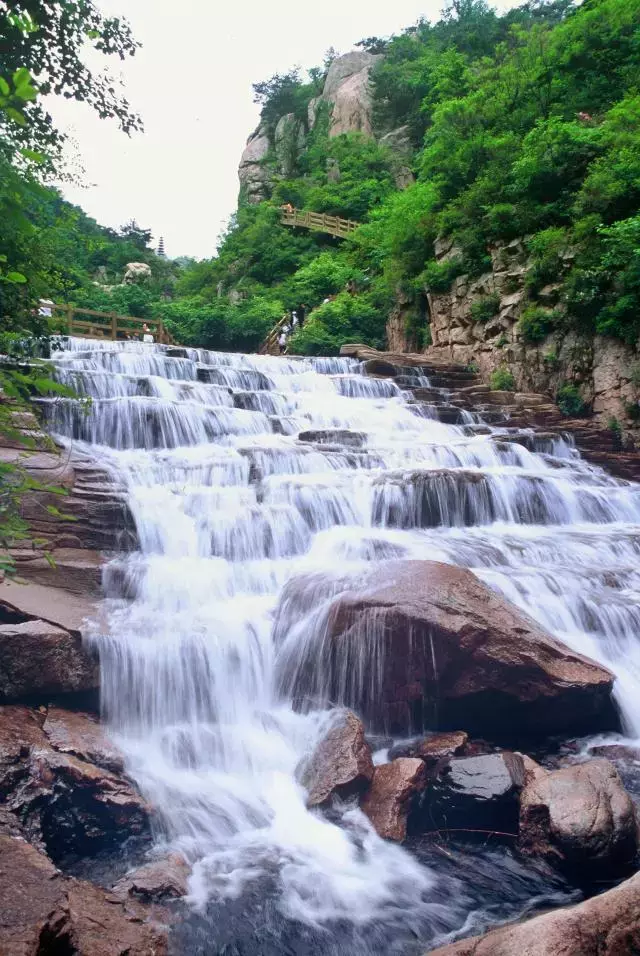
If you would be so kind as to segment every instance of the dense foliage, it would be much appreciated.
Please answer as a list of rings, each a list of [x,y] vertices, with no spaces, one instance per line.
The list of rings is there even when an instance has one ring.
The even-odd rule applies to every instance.
[[[488,247],[494,242],[525,235],[534,264],[527,282],[528,307],[521,325],[526,338],[537,343],[553,330],[608,334],[634,343],[640,332],[640,0],[587,0],[579,6],[568,0],[532,0],[500,16],[481,0],[457,0],[434,25],[424,21],[389,39],[369,38],[360,45],[384,56],[373,72],[376,135],[406,126],[413,152],[401,162],[412,165],[416,181],[401,191],[397,186],[398,157],[375,140],[352,134],[330,138],[326,104],[321,105],[313,130],[308,132],[307,107],[322,78],[318,70],[305,82],[295,70],[256,86],[265,130],[271,136],[282,113],[293,113],[307,128],[305,143],[283,173],[275,144],[264,162],[272,186],[271,198],[257,206],[241,205],[215,260],[190,267],[178,287],[190,297],[185,323],[175,310],[176,328],[204,341],[234,345],[228,326],[259,306],[266,323],[279,319],[279,310],[303,303],[315,310],[309,328],[297,336],[292,346],[304,351],[335,350],[344,340],[364,337],[372,344],[382,343],[386,318],[397,295],[414,296],[416,323],[425,314],[421,304],[425,291],[444,291],[461,272],[480,273],[489,266]],[[354,218],[364,223],[348,243],[285,229],[277,224],[277,207],[282,204]],[[560,284],[560,308],[546,311],[538,301],[538,293],[551,282]],[[449,236],[458,251],[448,262],[435,262],[433,244],[437,236]],[[486,322],[495,306],[484,301],[474,317]],[[348,282],[350,292],[322,306],[325,297],[343,292]]]

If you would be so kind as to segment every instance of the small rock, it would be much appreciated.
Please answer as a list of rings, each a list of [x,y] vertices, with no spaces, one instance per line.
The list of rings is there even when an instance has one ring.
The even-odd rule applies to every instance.
[[[401,842],[406,838],[407,821],[412,801],[423,788],[425,784],[425,762],[416,758],[399,758],[388,763],[375,767],[371,786],[362,803],[362,810],[367,815],[378,834],[383,838]]]
[[[582,874],[614,871],[631,863],[638,850],[638,825],[633,803],[615,768],[609,761],[599,758],[549,772],[540,769],[530,775],[521,796],[519,845],[522,852],[528,855],[545,857],[568,868],[579,868]]]
[[[181,898],[187,894],[187,883],[190,869],[183,857],[175,853],[163,859],[153,861],[138,868],[129,873],[115,884],[112,891],[115,896],[122,898],[132,897],[148,902],[160,902],[168,900]]]
[[[374,771],[370,749],[365,739],[364,728],[360,720],[351,711],[343,711],[316,748],[301,774],[301,782],[308,792],[307,805],[311,807],[325,804],[335,795],[346,797],[362,792],[371,781]]]
[[[417,756],[421,757],[428,765],[436,763],[441,760],[462,754],[465,750],[469,738],[467,733],[459,731],[437,733],[425,738],[419,746],[417,752]]]

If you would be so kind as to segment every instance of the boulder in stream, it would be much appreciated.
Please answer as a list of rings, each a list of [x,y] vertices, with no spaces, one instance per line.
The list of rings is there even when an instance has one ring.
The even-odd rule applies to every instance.
[[[328,803],[332,796],[348,797],[361,792],[370,784],[374,770],[370,748],[365,739],[364,728],[361,721],[350,711],[345,711],[337,715],[325,736],[317,746],[301,772],[301,782],[308,792],[307,806],[312,807]]]
[[[551,956],[636,956],[640,950],[640,873],[611,890],[575,906],[558,909],[524,922],[515,923],[492,931],[483,936],[476,936],[431,951],[429,956]]]
[[[417,758],[399,758],[386,764],[381,764],[375,768],[371,785],[362,803],[362,810],[368,817],[379,835],[384,838],[400,842],[405,839],[407,831],[407,820],[414,800],[424,787],[426,774],[424,762]]]
[[[609,761],[598,758],[552,771],[538,767],[528,772],[526,785],[521,795],[519,847],[527,855],[544,857],[565,867],[578,871],[581,876],[592,876],[622,869],[631,865],[638,851],[638,822],[633,803],[613,765]]]
[[[432,561],[391,561],[373,571],[363,586],[343,593],[332,602],[321,639],[307,644],[302,661],[298,661],[293,696],[327,697],[358,711],[373,731],[406,735],[424,729],[455,729],[463,726],[467,732],[509,742],[521,735],[542,736],[551,733],[586,732],[616,727],[618,718],[610,696],[614,678],[608,670],[561,643],[466,569]]]

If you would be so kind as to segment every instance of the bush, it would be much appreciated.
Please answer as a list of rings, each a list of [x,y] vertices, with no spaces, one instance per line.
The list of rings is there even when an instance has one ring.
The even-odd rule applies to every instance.
[[[490,385],[492,390],[498,390],[513,391],[515,388],[515,380],[513,375],[509,369],[505,366],[502,366],[493,372],[490,378]]]
[[[434,261],[427,263],[420,277],[420,281],[427,290],[431,292],[447,292],[455,278],[462,274],[464,270],[463,261],[459,258],[452,259],[440,262]]]
[[[556,403],[564,416],[571,417],[584,417],[587,413],[587,406],[583,399],[577,386],[565,382],[558,390],[556,394]]]
[[[522,314],[518,323],[518,329],[520,333],[527,342],[534,343],[543,341],[557,326],[560,314],[557,310],[550,310],[534,306],[529,306]]]
[[[477,322],[487,322],[498,313],[500,304],[500,296],[496,294],[490,294],[479,299],[471,305],[470,313],[473,320]]]
[[[296,354],[337,354],[341,346],[348,342],[358,341],[379,348],[384,347],[385,337],[386,314],[375,307],[366,295],[353,295],[343,292],[311,313],[303,328],[293,335],[289,344],[289,351]]]

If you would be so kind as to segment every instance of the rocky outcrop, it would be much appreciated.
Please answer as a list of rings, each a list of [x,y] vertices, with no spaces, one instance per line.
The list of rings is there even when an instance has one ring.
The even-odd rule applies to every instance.
[[[365,739],[364,727],[359,719],[349,710],[335,716],[329,729],[300,773],[301,782],[308,792],[307,805],[311,807],[326,804],[334,796],[346,797],[360,793],[367,787],[371,780],[374,772],[370,748]]]
[[[94,716],[86,713],[66,710],[56,706],[49,706],[42,729],[52,748],[61,753],[68,754],[116,773],[121,773],[125,767],[122,754],[105,733],[103,728]]]
[[[530,769],[528,782],[521,795],[519,846],[528,855],[543,856],[551,861],[579,871],[583,877],[586,873],[595,875],[630,865],[638,852],[638,823],[633,803],[613,765],[605,759],[594,760],[548,772],[539,767]]]
[[[280,172],[285,178],[291,176],[295,169],[299,154],[305,144],[305,132],[303,124],[291,113],[281,117],[275,127],[274,138],[275,151],[279,166]]]
[[[95,755],[114,766],[116,757],[106,741],[100,741],[100,733],[95,723],[86,717],[87,740],[84,746],[79,740],[81,719],[56,709],[47,728],[47,713],[16,706],[0,707],[0,793],[4,795],[6,808],[21,822],[26,836],[37,845],[45,847],[52,859],[59,860],[71,854],[91,855],[107,846],[115,845],[132,834],[141,834],[147,831],[149,807],[122,774],[99,766],[73,754],[73,750]]]
[[[486,382],[497,368],[506,367],[513,374],[518,391],[554,394],[566,383],[576,384],[587,408],[592,410],[600,424],[606,426],[613,417],[631,432],[638,424],[629,414],[640,397],[635,381],[640,361],[638,349],[611,338],[582,336],[574,332],[554,331],[539,341],[531,342],[524,335],[519,321],[525,309],[531,307],[550,313],[563,308],[559,296],[560,284],[553,283],[539,290],[535,298],[529,298],[525,283],[532,264],[524,238],[495,244],[490,250],[492,263],[491,270],[476,278],[464,274],[456,278],[448,291],[422,290],[428,306],[428,319],[432,342],[425,352],[428,360],[475,363]],[[407,307],[400,299],[390,318],[387,331],[390,348],[401,351],[413,349],[416,345],[408,339],[404,317]],[[455,258],[461,252],[448,240],[441,238],[435,244],[435,258],[442,262]],[[481,320],[472,308],[484,302],[493,304]]]
[[[551,956],[635,956],[640,950],[640,920],[638,916],[638,901],[640,897],[640,873],[615,888],[576,906],[564,908],[529,920],[495,930],[483,936],[464,940],[432,951],[430,956]]]
[[[36,619],[17,623],[0,624],[0,703],[28,698],[46,703],[50,698],[65,694],[96,690],[99,686],[99,670],[97,662],[91,658],[84,648],[80,637],[45,621]]]
[[[2,913],[0,917],[0,951],[7,956],[43,956],[72,953],[76,956],[163,956],[167,953],[167,933],[165,929],[146,922],[144,908],[125,905],[114,896],[87,882],[63,877],[47,857],[19,837],[0,835],[0,897],[2,901]]]
[[[146,263],[138,262],[131,262],[126,264],[122,282],[123,285],[137,284],[145,281],[151,278],[152,274],[151,267]]]
[[[401,756],[418,757],[424,760],[428,767],[434,767],[442,761],[448,761],[451,757],[462,755],[465,751],[468,741],[468,734],[460,731],[433,733],[428,736],[408,743],[403,743],[396,745],[389,750],[389,760]]]
[[[249,203],[258,203],[267,198],[270,175],[263,162],[270,148],[269,138],[263,127],[259,126],[250,136],[241,157],[238,173],[241,187],[241,192]]]
[[[373,136],[372,111],[373,107],[372,94],[370,86],[370,74],[372,69],[382,57],[362,51],[354,51],[336,58],[330,65],[323,89],[322,99],[332,104],[331,109],[329,135],[333,137],[346,133],[359,132],[367,136]]]
[[[600,730],[617,722],[610,699],[613,677],[607,670],[567,648],[465,569],[429,561],[395,561],[373,571],[366,586],[356,592],[345,592],[333,602],[328,617],[326,638],[312,647],[301,665],[294,696],[325,694],[365,715],[368,725],[390,733],[406,733],[426,725],[438,730],[463,727],[472,734],[491,734],[498,739],[513,739],[517,734]]]
[[[376,831],[383,838],[400,842],[406,838],[407,822],[412,803],[424,787],[426,778],[424,761],[416,758],[399,758],[375,768],[371,785],[362,803],[362,810],[370,820]]]

